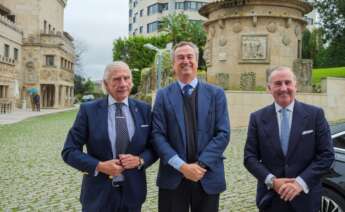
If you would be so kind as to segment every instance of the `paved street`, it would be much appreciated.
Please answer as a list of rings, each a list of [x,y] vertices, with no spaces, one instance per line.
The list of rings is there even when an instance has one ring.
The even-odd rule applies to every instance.
[[[32,118],[15,124],[7,125],[0,125],[0,211],[80,211],[79,195],[81,176],[79,172],[67,166],[61,159],[60,153],[67,131],[70,127],[75,117],[75,111],[69,111],[56,114]],[[225,153],[227,158],[225,161],[226,165],[227,191],[222,194],[220,204],[221,211],[248,212],[256,211],[254,204],[255,198],[255,179],[243,168],[243,148],[246,131],[245,129],[232,130],[231,142]],[[148,195],[147,200],[143,207],[143,211],[157,211],[157,189],[155,185],[156,170],[158,164],[156,164],[148,170]]]

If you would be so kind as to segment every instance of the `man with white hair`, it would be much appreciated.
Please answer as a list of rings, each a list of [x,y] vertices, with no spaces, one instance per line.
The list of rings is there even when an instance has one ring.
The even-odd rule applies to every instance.
[[[106,98],[82,104],[75,121],[67,136],[62,153],[63,159],[66,163],[84,173],[82,184],[80,199],[83,211],[139,212],[146,197],[146,182],[145,169],[156,161],[157,157],[151,148],[150,140],[151,128],[151,109],[150,105],[140,101],[129,98],[130,92],[133,85],[131,72],[127,64],[119,60],[108,65],[104,71],[103,84],[105,89],[108,94]],[[82,152],[85,144],[87,152]]]

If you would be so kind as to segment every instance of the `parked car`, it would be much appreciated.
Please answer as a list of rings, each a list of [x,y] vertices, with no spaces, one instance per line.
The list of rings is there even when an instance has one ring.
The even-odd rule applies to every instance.
[[[322,183],[324,188],[322,198],[321,212],[345,212],[345,123],[337,124],[338,125],[331,126],[331,131],[332,137],[335,153],[335,161],[332,166],[331,172],[323,178]]]
[[[95,99],[94,95],[90,94],[91,95],[84,95],[81,99],[82,102],[86,102],[91,101]]]

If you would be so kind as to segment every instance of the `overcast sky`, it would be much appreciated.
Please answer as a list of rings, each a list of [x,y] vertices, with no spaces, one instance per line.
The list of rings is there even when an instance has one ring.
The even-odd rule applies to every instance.
[[[112,62],[112,44],[115,39],[122,37],[127,37],[128,31],[128,0],[68,0],[65,10],[65,26],[65,30],[73,36],[75,40],[79,40],[86,45],[87,49],[82,58],[83,68],[87,78],[88,77],[94,80],[101,80],[105,65]]]

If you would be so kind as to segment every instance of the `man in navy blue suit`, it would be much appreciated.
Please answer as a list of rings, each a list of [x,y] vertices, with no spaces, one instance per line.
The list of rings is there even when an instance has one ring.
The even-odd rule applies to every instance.
[[[268,80],[268,88],[274,99],[274,103],[251,114],[248,129],[248,133],[244,153],[244,166],[258,179],[256,203],[261,212],[318,212],[321,205],[321,176],[328,171],[334,159],[334,154],[331,139],[330,130],[322,109],[317,107],[300,102],[295,99],[296,91],[296,77],[289,67],[276,67],[270,74]]]
[[[106,98],[87,103],[81,105],[79,112],[74,123],[67,136],[62,153],[63,160],[68,164],[84,173],[81,189],[80,199],[83,211],[120,212],[137,212],[141,211],[141,206],[146,197],[146,182],[145,169],[153,163],[157,158],[151,147],[150,135],[151,131],[151,108],[148,104],[132,99],[128,97],[132,87],[132,74],[127,64],[121,61],[117,61],[107,66],[104,73],[103,84],[108,94]],[[83,146],[86,146],[87,152],[83,152]]]
[[[223,153],[228,144],[230,135],[230,128],[226,98],[223,89],[203,82],[197,79],[198,58],[199,53],[198,49],[193,43],[187,42],[181,42],[174,47],[173,56],[173,68],[177,81],[157,92],[153,113],[153,127],[154,147],[160,158],[160,165],[157,180],[157,184],[159,187],[159,199],[158,208],[160,212],[188,212],[190,208],[192,212],[214,212],[218,211],[219,199],[219,194],[226,189],[224,172]]]

